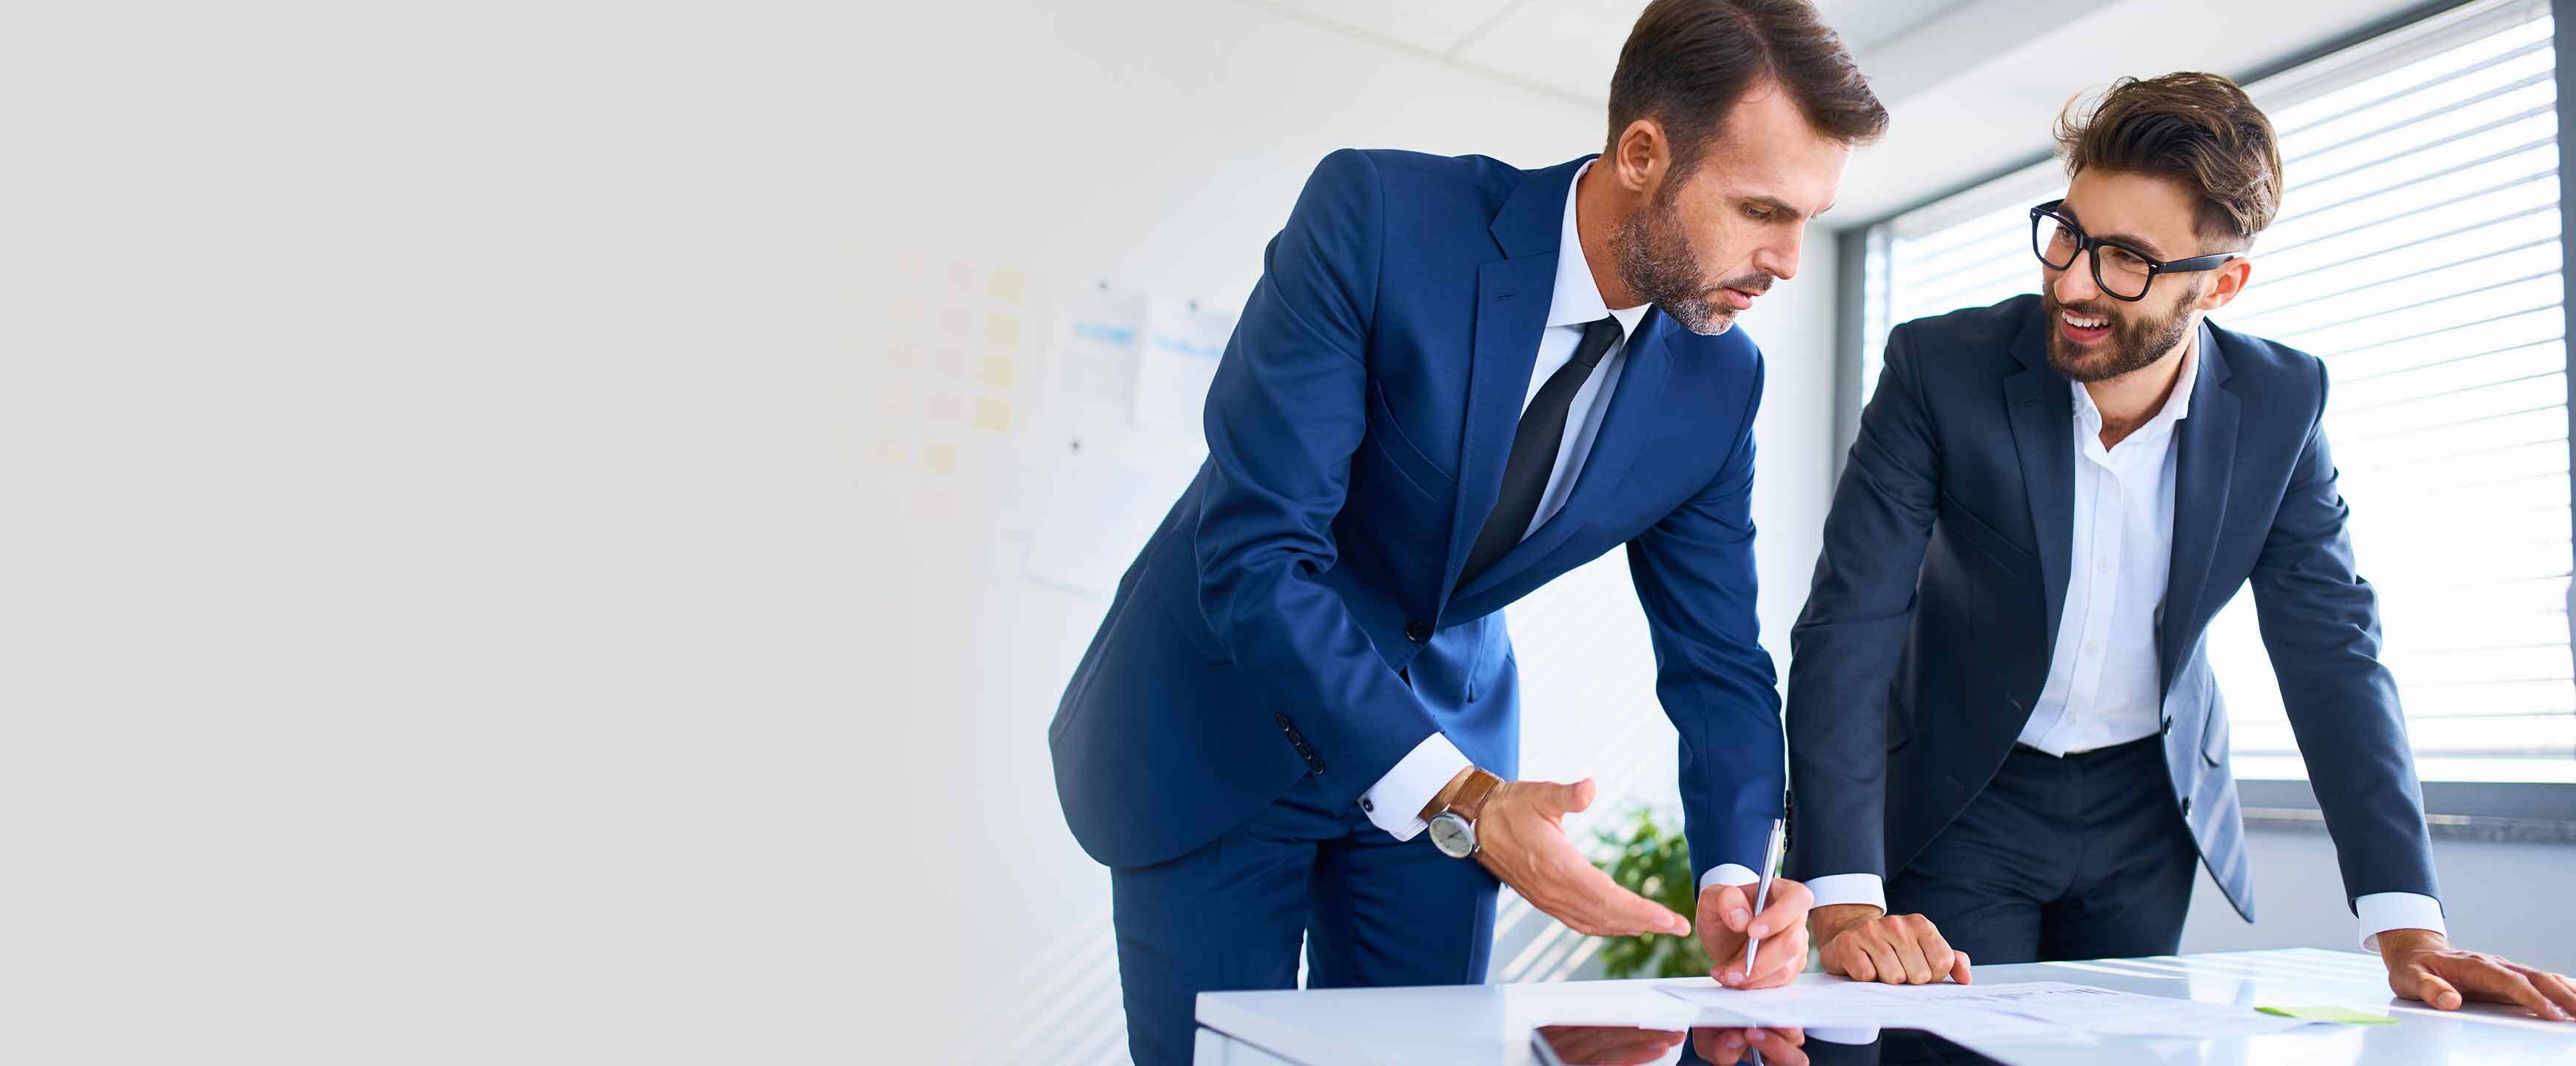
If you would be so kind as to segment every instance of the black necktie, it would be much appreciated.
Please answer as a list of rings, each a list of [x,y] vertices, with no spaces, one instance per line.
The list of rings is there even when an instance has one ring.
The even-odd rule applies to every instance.
[[[1568,418],[1571,401],[1612,346],[1622,339],[1622,328],[1615,317],[1606,317],[1587,324],[1572,359],[1546,381],[1522,413],[1506,465],[1497,502],[1472,547],[1462,578],[1474,577],[1498,560],[1522,539],[1536,514],[1554,468]]]

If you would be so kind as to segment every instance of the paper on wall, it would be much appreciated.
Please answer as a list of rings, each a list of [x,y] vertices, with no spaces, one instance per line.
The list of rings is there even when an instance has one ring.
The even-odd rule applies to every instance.
[[[1157,297],[1149,301],[1135,387],[1133,414],[1137,430],[1185,439],[1203,446],[1202,417],[1208,391],[1235,324],[1233,314],[1202,307],[1191,301]]]

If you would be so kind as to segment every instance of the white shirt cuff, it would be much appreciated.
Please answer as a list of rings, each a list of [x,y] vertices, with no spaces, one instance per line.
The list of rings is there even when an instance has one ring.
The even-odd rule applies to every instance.
[[[1410,840],[1427,828],[1420,811],[1461,771],[1472,764],[1444,735],[1435,732],[1416,746],[1361,796],[1360,805],[1370,821],[1399,840]]]
[[[1712,868],[1703,875],[1699,883],[1699,891],[1705,892],[1712,887],[1722,885],[1734,885],[1738,886],[1757,883],[1759,877],[1754,871],[1739,864],[1725,863]]]
[[[1885,913],[1887,909],[1882,877],[1874,874],[1853,873],[1819,876],[1805,883],[1813,895],[1815,907],[1835,905],[1863,904],[1876,907]]]
[[[2433,897],[2411,893],[2376,893],[2359,896],[2354,902],[2364,950],[2377,951],[2377,934],[2394,929],[2422,929],[2448,936],[2440,905]]]

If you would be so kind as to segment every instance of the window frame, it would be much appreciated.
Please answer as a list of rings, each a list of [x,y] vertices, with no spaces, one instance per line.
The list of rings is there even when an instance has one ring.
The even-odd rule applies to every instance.
[[[1833,360],[1834,436],[1828,489],[1841,478],[1850,447],[1857,436],[1864,382],[1868,268],[1871,244],[1886,223],[2049,161],[2054,153],[2045,151],[2019,158],[1873,218],[1852,223],[1834,233],[1837,261]],[[2429,781],[2421,784],[2429,828],[2435,838],[2576,844],[2576,783]],[[2320,829],[2323,825],[2314,793],[2305,779],[2239,778],[2239,792],[2249,826],[2271,829]],[[2251,84],[2466,6],[2478,0],[2432,0],[2232,77],[2241,83]],[[2551,0],[2559,151],[2565,160],[2576,115],[2576,71],[2568,60],[2576,50],[2576,0]],[[2559,235],[2566,297],[2560,310],[2567,318],[2569,380],[2576,381],[2576,227],[2562,227]],[[2560,204],[2576,206],[2576,167],[2561,165],[2558,175]],[[2576,492],[2576,399],[2563,405],[2569,422],[2571,492]],[[2576,615],[2576,580],[2568,592],[2571,617]],[[2571,661],[2576,661],[2576,640],[2570,640]]]

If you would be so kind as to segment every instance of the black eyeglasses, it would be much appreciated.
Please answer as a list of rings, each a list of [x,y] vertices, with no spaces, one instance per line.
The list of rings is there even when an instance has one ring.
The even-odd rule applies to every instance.
[[[2068,270],[2083,253],[2092,252],[2092,274],[2100,291],[2122,301],[2134,302],[2143,298],[2154,279],[2161,274],[2198,272],[2216,269],[2239,255],[2235,252],[2224,252],[2162,262],[2115,241],[2088,235],[2072,220],[2059,212],[2065,201],[2060,198],[2031,208],[2033,253],[2047,266],[2056,270]]]

